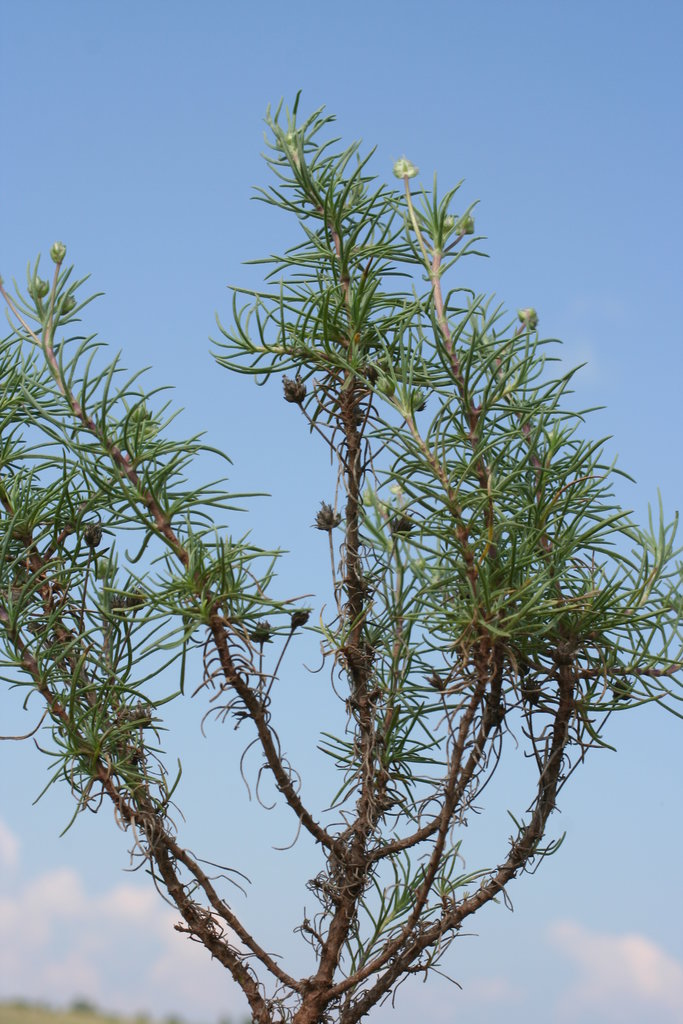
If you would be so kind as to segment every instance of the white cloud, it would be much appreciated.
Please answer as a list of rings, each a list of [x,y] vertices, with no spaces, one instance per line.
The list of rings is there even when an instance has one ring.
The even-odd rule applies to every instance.
[[[6,870],[12,870],[16,868],[19,862],[19,858],[20,844],[18,839],[8,826],[0,818],[0,867]]]
[[[119,884],[98,892],[90,891],[79,874],[69,867],[59,867],[23,883],[0,873],[4,888],[0,892],[0,998],[21,996],[61,1005],[81,995],[105,1009],[127,1014],[146,1012],[157,1018],[172,1014],[193,1021],[211,1021],[227,1015],[238,1020],[247,1015],[242,998],[224,969],[201,946],[173,929],[178,917],[145,880]],[[683,1019],[683,965],[647,937],[637,934],[602,934],[566,920],[551,927],[550,937],[562,960],[571,964],[576,975],[567,986],[555,984],[556,1006],[542,1009],[557,1024],[599,1020],[605,1024],[637,1024],[650,1019],[662,1024],[679,1024]],[[478,1021],[533,1019],[536,1004],[533,990],[523,991],[517,980],[499,975],[489,977],[460,975],[463,991],[434,982],[402,988],[394,1011],[388,1003],[374,1014],[380,1020],[432,1019],[437,1024],[448,1024],[456,1007]],[[11,838],[5,848],[14,850],[11,832],[5,829],[0,835]]]
[[[634,933],[617,935],[593,932],[575,922],[557,922],[550,930],[551,941],[578,967],[578,977],[558,1002],[558,1019],[578,1020],[582,1011],[600,1011],[603,1020],[621,1022],[640,1021],[644,1012],[662,1023],[683,1021],[683,965],[645,936]]]
[[[88,892],[80,876],[71,868],[61,867],[0,893],[0,998],[19,997],[44,1000],[55,1006],[72,1001],[76,996],[85,997],[105,1009],[131,1014],[143,1011],[157,1017],[172,1014],[194,1021],[229,1016],[238,1019],[245,1016],[243,1000],[224,968],[201,947],[173,929],[179,917],[149,885],[121,884],[99,893]]]

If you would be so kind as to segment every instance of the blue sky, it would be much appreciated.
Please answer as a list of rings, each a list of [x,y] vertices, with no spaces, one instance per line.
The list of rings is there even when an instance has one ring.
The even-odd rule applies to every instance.
[[[476,219],[491,260],[466,264],[467,284],[492,291],[510,308],[536,306],[544,335],[563,338],[566,363],[588,362],[576,382],[577,406],[604,405],[590,427],[638,484],[620,483],[619,497],[643,518],[659,487],[668,513],[683,507],[680,407],[683,361],[681,60],[683,10],[678,2],[443,2],[245,3],[22,2],[3,4],[0,67],[3,155],[0,164],[0,274],[21,279],[27,262],[60,237],[78,267],[105,296],[89,312],[88,323],[135,367],[150,365],[150,384],[175,384],[187,434],[201,430],[232,456],[231,489],[272,491],[249,518],[261,543],[277,543],[284,528],[295,552],[304,547],[326,469],[322,452],[308,469],[292,463],[293,421],[265,395],[217,370],[208,352],[215,311],[229,320],[228,283],[257,285],[259,270],[241,264],[293,242],[294,224],[250,199],[252,186],[266,184],[261,121],[267,105],[302,91],[306,110],[323,104],[338,117],[339,134],[378,147],[373,166],[381,177],[403,153],[445,186],[465,177],[464,195],[481,200]],[[615,720],[611,737],[619,752],[595,754],[567,787],[553,828],[569,833],[560,853],[511,888],[515,914],[495,906],[475,922],[478,937],[457,940],[447,964],[463,991],[438,981],[401,989],[394,1012],[383,1008],[375,1019],[487,1022],[671,1022],[683,1020],[681,769],[683,724],[654,708]],[[54,789],[32,806],[46,779],[46,760],[29,744],[0,744],[0,996],[40,997],[59,1005],[81,995],[113,1010],[181,1014],[194,1023],[239,1014],[241,1005],[219,967],[171,929],[175,917],[139,874],[126,874],[126,843],[107,814],[85,816],[60,840],[70,809],[69,794]],[[174,719],[188,779],[180,799],[193,845],[213,860],[234,851],[255,870],[247,914],[286,951],[293,940],[283,922],[300,910],[305,853],[275,854],[269,845],[288,841],[284,823],[246,803],[237,781],[217,805],[212,788],[228,742],[216,728],[202,740],[197,708]],[[320,701],[307,690],[286,724],[305,764],[312,767]],[[2,733],[26,726],[15,693],[0,695]],[[286,570],[288,590],[305,591],[316,566],[294,556]],[[293,478],[302,505],[294,507],[288,492]]]

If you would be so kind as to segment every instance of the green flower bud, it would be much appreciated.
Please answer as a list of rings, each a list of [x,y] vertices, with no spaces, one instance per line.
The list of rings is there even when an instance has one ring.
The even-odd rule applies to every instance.
[[[458,223],[457,228],[459,234],[473,234],[475,229],[474,218],[470,215],[462,217]]]
[[[67,295],[62,302],[61,306],[61,310],[62,314],[68,314],[75,308],[76,304],[76,298],[72,295]]]
[[[50,249],[50,256],[54,263],[61,264],[66,256],[66,247],[64,243],[60,241],[55,241]]]
[[[96,568],[96,580],[105,581],[112,577],[115,571],[115,567],[110,559],[104,558],[98,560]]]
[[[377,391],[389,398],[393,397],[395,390],[395,386],[394,381],[382,375],[380,375],[375,386],[376,386]]]
[[[33,297],[37,299],[45,297],[48,293],[50,288],[48,281],[38,277],[36,277],[33,282],[32,286],[30,290]]]
[[[536,310],[531,307],[518,310],[518,317],[521,323],[522,323],[530,330],[534,330],[538,324],[538,316]]]
[[[455,216],[451,215],[447,215],[444,219],[443,225],[445,232],[450,233],[454,228],[456,224]]]
[[[419,169],[406,158],[402,157],[395,162],[393,166],[393,172],[396,177],[400,179],[405,178],[413,178],[419,173]]]

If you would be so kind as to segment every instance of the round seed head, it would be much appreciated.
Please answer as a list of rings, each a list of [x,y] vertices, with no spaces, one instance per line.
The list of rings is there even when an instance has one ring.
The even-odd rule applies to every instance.
[[[102,526],[98,523],[90,523],[86,525],[83,534],[83,539],[86,545],[92,549],[96,548],[99,544],[102,538]]]
[[[310,612],[302,609],[294,611],[291,616],[291,629],[292,631],[305,625],[310,617]]]
[[[390,521],[390,530],[393,535],[407,535],[414,527],[413,521],[407,516],[403,514],[396,514]]]
[[[270,622],[264,620],[258,623],[257,623],[250,635],[250,639],[254,642],[260,644],[271,642],[272,635],[273,631]]]
[[[307,393],[307,389],[299,374],[293,379],[283,375],[283,389],[285,402],[301,405],[305,398]]]
[[[322,531],[329,532],[341,523],[341,514],[335,513],[332,507],[327,503],[323,501],[320,509],[317,514],[313,525],[317,529]]]

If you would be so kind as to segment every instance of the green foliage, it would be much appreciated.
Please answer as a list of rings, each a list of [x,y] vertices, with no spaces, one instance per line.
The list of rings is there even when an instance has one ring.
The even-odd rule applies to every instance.
[[[135,374],[126,378],[117,359],[103,367],[99,343],[75,329],[87,301],[63,265],[65,246],[54,243],[52,285],[29,266],[26,294],[7,298],[13,330],[0,348],[1,396],[0,501],[0,621],[6,679],[40,702],[52,732],[54,777],[68,780],[81,810],[106,794],[184,919],[183,929],[201,940],[243,988],[256,1022],[338,1020],[354,1024],[406,974],[436,967],[465,920],[558,845],[544,837],[561,789],[591,747],[606,746],[610,715],[654,701],[676,710],[681,664],[681,572],[673,525],[662,516],[642,530],[614,499],[615,468],[585,435],[585,413],[570,410],[572,373],[558,367],[556,342],[539,337],[537,311],[526,307],[513,320],[482,294],[445,284],[459,261],[478,254],[472,203],[460,203],[460,188],[410,190],[418,169],[403,157],[393,168],[403,191],[377,182],[358,143],[344,149],[326,135],[333,119],[318,111],[299,124],[294,111],[268,113],[268,162],[276,182],[258,198],[297,218],[302,240],[283,254],[267,257],[264,289],[235,291],[232,324],[220,327],[217,363],[264,386],[282,377],[282,394],[314,442],[327,446],[338,474],[337,500],[322,503],[311,530],[313,555],[329,546],[332,589],[314,615],[270,594],[277,552],[264,552],[222,524],[244,496],[226,494],[222,483],[190,487],[185,472],[208,448],[197,438],[173,441],[169,406]],[[195,646],[204,652],[204,685],[217,689],[219,715],[249,725],[282,800],[323,854],[322,869],[309,883],[319,911],[297,928],[318,957],[314,980],[295,981],[246,931],[193,856],[178,844],[167,811],[177,780],[169,782],[160,746],[164,703],[183,696],[186,657]],[[283,759],[271,719],[271,694],[293,636],[304,628],[316,634],[347,720],[324,724],[319,745],[338,773],[330,811],[315,813],[306,805],[295,770]],[[531,791],[495,866],[464,870],[463,832],[479,795],[501,765],[526,757],[536,772]],[[251,960],[274,979],[275,993],[265,997]],[[216,930],[218,921],[238,935],[241,949]]]
[[[241,637],[264,612],[277,616],[282,608],[265,597],[275,557],[220,529],[216,517],[229,513],[244,496],[227,494],[221,481],[199,488],[189,486],[185,475],[189,466],[208,449],[198,438],[172,440],[169,427],[173,417],[159,390],[143,390],[140,373],[127,377],[118,359],[99,367],[101,343],[74,332],[78,315],[90,299],[78,300],[83,280],[70,285],[71,271],[57,266],[49,303],[38,286],[38,263],[28,270],[27,295],[9,301],[20,327],[0,344],[2,438],[0,456],[0,579],[5,679],[27,690],[26,700],[41,694],[50,712],[56,777],[66,778],[84,809],[91,797],[98,764],[103,764],[124,789],[133,793],[142,781],[155,787],[158,808],[166,807],[173,789],[157,756],[161,706],[184,690],[184,659],[211,615],[228,613],[233,628]],[[175,688],[168,691],[169,667],[181,663]]]
[[[667,687],[647,670],[679,662],[677,589],[681,577],[674,550],[675,524],[657,523],[642,531],[614,501],[612,481],[617,469],[605,461],[601,445],[581,437],[585,414],[572,412],[566,403],[574,371],[551,377],[554,342],[538,338],[536,311],[521,309],[517,325],[484,297],[459,287],[446,293],[440,312],[433,291],[456,262],[475,251],[457,227],[465,216],[452,209],[459,190],[422,192],[421,208],[371,179],[355,145],[340,153],[317,139],[332,119],[316,113],[298,128],[292,116],[283,127],[278,115],[267,121],[272,134],[270,164],[280,182],[260,198],[299,217],[306,240],[281,256],[269,257],[271,291],[252,292],[253,302],[235,309],[235,325],[223,334],[217,362],[233,371],[259,374],[260,381],[293,370],[306,391],[299,407],[334,447],[341,389],[355,386],[366,453],[363,472],[373,472],[362,493],[363,543],[372,589],[372,619],[366,619],[381,685],[396,684],[395,626],[402,621],[401,658],[407,658],[400,685],[422,684],[446,651],[466,651],[482,627],[504,645],[513,670],[509,687],[519,689],[522,668],[551,677],[558,641],[580,656],[585,673],[582,713],[608,711],[667,696]],[[611,673],[633,668],[638,677],[627,701],[615,696]],[[340,617],[337,631],[326,638],[340,650],[349,624]],[[410,520],[406,531],[395,530],[397,516]]]

